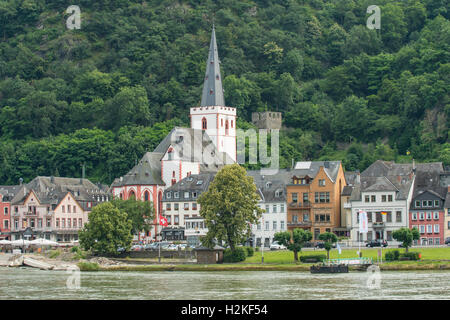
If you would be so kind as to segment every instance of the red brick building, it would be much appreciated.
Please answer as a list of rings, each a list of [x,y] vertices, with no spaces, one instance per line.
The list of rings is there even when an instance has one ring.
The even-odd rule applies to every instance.
[[[0,186],[0,239],[11,240],[11,201],[12,199],[20,189],[20,186]]]

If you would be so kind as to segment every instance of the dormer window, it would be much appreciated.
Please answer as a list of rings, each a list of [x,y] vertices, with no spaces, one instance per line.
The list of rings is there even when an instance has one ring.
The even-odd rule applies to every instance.
[[[171,192],[167,192],[166,194],[166,198],[169,199],[171,198]]]
[[[168,151],[168,160],[173,160],[173,156],[174,152],[173,154],[173,148],[170,148]]]

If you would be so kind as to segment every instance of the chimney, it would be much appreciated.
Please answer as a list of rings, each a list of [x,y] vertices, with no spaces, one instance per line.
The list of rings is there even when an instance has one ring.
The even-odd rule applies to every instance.
[[[327,168],[329,168],[329,161],[325,161],[324,163],[324,167]]]
[[[356,174],[356,179],[355,184],[359,185],[361,182],[360,178],[360,174],[359,170]]]

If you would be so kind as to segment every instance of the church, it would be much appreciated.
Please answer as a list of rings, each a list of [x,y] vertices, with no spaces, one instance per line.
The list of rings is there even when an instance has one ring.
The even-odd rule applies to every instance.
[[[147,152],[137,164],[125,175],[114,180],[110,188],[114,198],[127,199],[132,197],[144,201],[151,201],[155,209],[154,228],[144,236],[146,240],[158,240],[158,234],[161,229],[157,222],[163,213],[162,202],[164,190],[189,175],[219,171],[224,165],[236,163],[236,109],[225,105],[218,51],[214,26],[213,26],[200,106],[190,108],[190,128],[175,127],[152,152]],[[141,234],[138,239],[143,239]]]

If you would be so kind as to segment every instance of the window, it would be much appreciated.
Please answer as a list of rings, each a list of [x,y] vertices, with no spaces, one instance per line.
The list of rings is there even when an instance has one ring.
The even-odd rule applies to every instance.
[[[184,192],[184,198],[187,199],[189,198],[189,192]]]
[[[383,222],[382,216],[381,212],[376,212],[376,222]]]
[[[389,210],[386,215],[386,222],[392,222],[392,214]]]
[[[414,212],[412,214],[412,220],[417,220],[417,214],[418,213]]]
[[[71,218],[68,218],[68,224],[67,222],[68,228],[71,228]]]
[[[434,214],[434,220],[439,220],[439,212],[435,211]]]
[[[419,214],[419,218],[420,220],[424,220],[424,216],[425,216],[424,212],[420,212]]]
[[[61,227],[64,228],[66,227],[65,218],[62,218],[62,222]]]
[[[277,230],[277,221],[273,221],[273,229],[274,231]]]
[[[432,218],[432,212],[428,212],[426,213],[427,217],[427,220],[431,220]]]
[[[192,192],[192,196],[195,200],[197,197],[197,192]]]
[[[292,193],[292,201],[295,203],[297,203],[298,199],[298,193]]]
[[[439,200],[434,200],[434,207],[439,207]]]
[[[435,224],[434,227],[434,233],[439,233],[439,224]]]
[[[309,222],[309,214],[308,213],[304,213],[303,216],[303,221],[305,222]]]
[[[19,228],[19,221],[17,220],[15,220],[14,223],[15,230],[18,230]],[[450,221],[449,223],[449,230],[450,228]]]
[[[75,217],[73,220],[73,227],[76,228],[77,228],[77,220]]]
[[[396,222],[402,222],[402,212],[400,211],[396,211]]]
[[[265,205],[265,213],[270,213],[270,209],[269,205]]]
[[[202,129],[205,130],[207,129],[207,121],[205,117],[203,117],[202,122]]]
[[[272,212],[273,210],[273,213],[277,213],[277,206],[275,203],[272,208],[273,208]]]
[[[39,218],[38,221],[38,228],[42,228],[42,218]]]
[[[280,207],[280,212],[283,213],[285,212],[285,209],[284,204],[281,204]]]
[[[8,207],[5,207],[4,210],[4,215],[8,215]]]
[[[435,238],[435,245],[440,245],[440,239],[439,238]]]
[[[71,213],[71,207],[69,204],[67,207],[68,211],[68,213]]]
[[[179,224],[179,217],[180,216],[176,215],[174,217],[174,224],[177,225]]]
[[[56,218],[56,228],[59,228],[60,226],[60,219],[58,218]]]
[[[82,218],[79,218],[78,221],[78,226],[81,228],[83,226],[82,222]]]
[[[450,230],[450,221],[448,221],[448,230]]]
[[[319,179],[319,186],[325,186],[325,179]]]
[[[292,223],[297,223],[298,221],[298,216],[297,215],[293,215],[292,218]]]
[[[167,192],[166,194],[166,198],[169,199],[170,199],[172,194],[170,193],[172,192]]]
[[[4,220],[4,229],[9,229],[9,221],[8,220]]]
[[[285,229],[285,222],[284,221],[280,221],[280,229],[283,230]],[[449,224],[450,226],[450,221]]]
[[[372,212],[367,212],[367,220],[369,223],[372,222]]]
[[[46,222],[46,227],[50,228],[51,226],[51,219],[47,219]]]
[[[166,210],[169,211],[171,210],[171,205],[172,204],[168,203],[166,205]]]
[[[65,207],[66,206],[62,205],[62,213],[65,213]]]
[[[415,207],[421,207],[421,201],[417,200],[416,202],[415,200]]]
[[[184,210],[189,210],[189,203],[184,203]]]
[[[370,198],[367,194],[365,197],[365,202],[369,202],[370,200]]]
[[[268,231],[269,231],[269,227],[270,225],[269,221],[266,221],[265,224],[265,230]]]
[[[388,202],[392,202],[393,200],[393,196],[392,195],[388,195]]]
[[[179,198],[179,192],[174,192],[174,198],[177,199]]]
[[[76,206],[73,206],[73,213],[76,213]]]
[[[197,203],[193,202],[195,203],[192,203],[192,210],[197,210]]]
[[[225,122],[225,135],[229,135],[229,123],[227,119]]]
[[[433,205],[433,201],[431,200],[426,201],[428,202],[428,207],[432,207]]]
[[[166,216],[168,224],[171,224],[171,216],[169,215],[170,216]]]
[[[386,202],[387,198],[386,195],[382,195],[382,201],[381,199],[382,202]]]
[[[370,241],[372,240],[372,235],[373,237],[372,231],[369,231],[367,234],[367,240]]]
[[[174,203],[174,210],[177,211],[179,210],[179,203]]]
[[[261,225],[259,222],[257,225],[257,230],[261,230]]]
[[[431,234],[433,232],[432,229],[432,225],[428,225],[426,226],[427,228],[427,233]]]
[[[376,197],[377,196],[373,195],[371,197],[371,202],[376,202]]]
[[[149,201],[149,193],[147,190],[144,194],[144,201]]]

